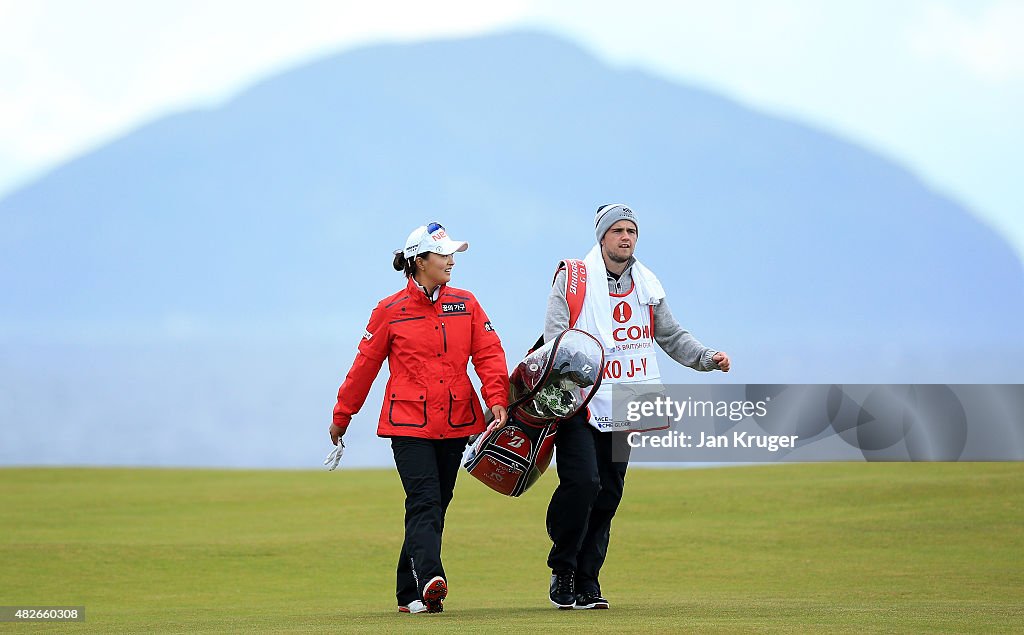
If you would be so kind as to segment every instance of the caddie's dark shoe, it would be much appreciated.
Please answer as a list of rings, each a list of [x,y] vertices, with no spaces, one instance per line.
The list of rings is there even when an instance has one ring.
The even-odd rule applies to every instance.
[[[598,593],[590,592],[586,592],[577,594],[574,609],[609,609],[609,602]]]
[[[443,611],[443,601],[447,595],[448,591],[447,585],[445,579],[440,576],[435,576],[424,586],[423,593],[423,600],[428,613],[438,613]]]
[[[551,577],[549,598],[552,604],[559,609],[570,609],[574,608],[576,601],[574,586],[575,576],[573,571],[564,571],[560,572],[553,572]]]

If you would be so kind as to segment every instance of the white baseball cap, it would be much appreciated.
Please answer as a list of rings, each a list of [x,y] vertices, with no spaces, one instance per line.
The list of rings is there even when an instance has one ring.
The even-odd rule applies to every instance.
[[[403,250],[405,258],[412,258],[421,253],[430,252],[442,255],[448,255],[458,252],[462,252],[468,249],[468,242],[451,240],[448,236],[444,227],[435,221],[431,223],[417,228],[408,236]]]

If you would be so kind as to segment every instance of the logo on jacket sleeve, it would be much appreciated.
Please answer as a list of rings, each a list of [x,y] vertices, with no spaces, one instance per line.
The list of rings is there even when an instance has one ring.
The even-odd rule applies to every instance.
[[[456,303],[442,303],[442,313],[447,313],[466,312],[466,302],[458,302]]]
[[[492,332],[495,330],[491,322],[487,321],[484,325],[484,330],[488,332]]]
[[[367,330],[364,330],[364,332],[362,336],[363,339],[367,341],[371,340],[373,336],[374,335]]]

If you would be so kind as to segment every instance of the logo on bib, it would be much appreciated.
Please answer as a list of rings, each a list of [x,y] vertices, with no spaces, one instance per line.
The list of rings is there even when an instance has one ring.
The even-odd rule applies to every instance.
[[[632,310],[628,302],[623,301],[616,305],[612,310],[614,320],[619,323],[626,323],[632,318]]]

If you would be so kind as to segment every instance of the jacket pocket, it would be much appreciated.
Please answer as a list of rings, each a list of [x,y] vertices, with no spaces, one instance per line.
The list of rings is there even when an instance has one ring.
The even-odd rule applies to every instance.
[[[426,388],[416,386],[392,386],[388,394],[389,405],[388,410],[388,419],[390,424],[394,426],[415,427],[424,427],[427,423]]]
[[[475,396],[471,384],[467,383],[464,386],[450,387],[449,394],[449,425],[456,428],[470,426],[477,422],[477,416],[475,406]]]

